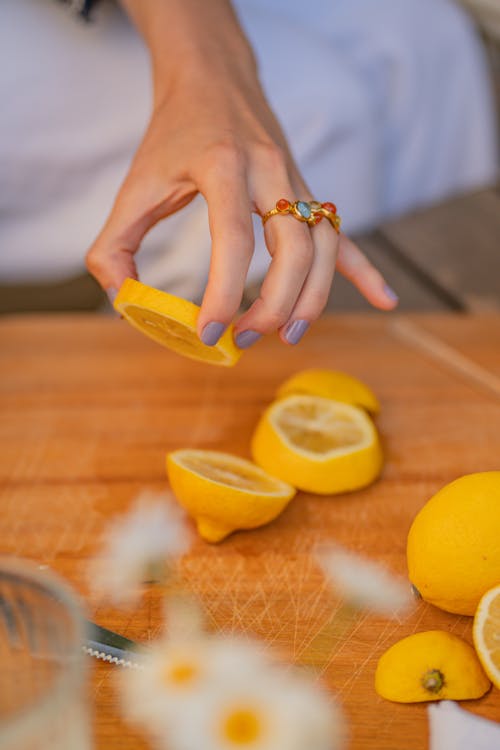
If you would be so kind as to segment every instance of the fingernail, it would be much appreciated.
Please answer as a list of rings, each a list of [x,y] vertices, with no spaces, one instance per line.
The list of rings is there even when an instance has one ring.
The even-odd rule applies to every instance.
[[[288,325],[285,331],[285,338],[287,342],[293,345],[297,344],[305,333],[309,327],[309,322],[305,320],[296,320]]]
[[[203,329],[200,338],[203,343],[208,346],[214,346],[219,340],[226,328],[226,325],[220,322],[209,322]]]
[[[383,289],[384,292],[386,296],[390,299],[395,302],[399,301],[399,298],[397,294],[391,287],[386,284]]]
[[[251,330],[247,330],[238,334],[235,339],[235,342],[239,349],[244,349],[248,348],[260,339],[262,335],[255,331]]]
[[[111,304],[113,305],[115,299],[118,293],[118,289],[116,288],[111,287],[106,289],[106,293],[108,297]]]

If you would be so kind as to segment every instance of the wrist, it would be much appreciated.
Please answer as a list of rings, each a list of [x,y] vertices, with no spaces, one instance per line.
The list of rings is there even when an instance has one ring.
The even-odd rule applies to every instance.
[[[193,90],[209,88],[220,89],[231,82],[238,81],[241,87],[253,87],[258,81],[257,66],[253,51],[244,35],[220,30],[214,33],[199,29],[191,28],[190,32],[177,39],[172,46],[157,46],[151,53],[154,98],[155,102],[161,101],[174,90],[182,88]]]
[[[177,85],[197,85],[198,81],[218,80],[230,75],[252,83],[257,77],[256,63],[252,50],[229,0],[140,0],[120,0],[135,25],[144,38],[150,53],[152,68],[155,101],[161,100]]]

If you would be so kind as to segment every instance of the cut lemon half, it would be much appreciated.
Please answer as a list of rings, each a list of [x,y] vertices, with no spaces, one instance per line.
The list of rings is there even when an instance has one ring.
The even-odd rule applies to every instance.
[[[218,542],[237,529],[252,529],[270,522],[279,515],[295,494],[295,488],[267,473],[252,462],[230,454],[216,451],[184,449],[167,454],[167,471],[172,489],[178,501],[195,520],[200,534],[207,542]]]
[[[481,599],[474,618],[473,633],[473,638],[476,651],[485,671],[496,687],[500,689],[500,584],[487,592]]]
[[[375,676],[375,689],[380,696],[389,700],[402,703],[441,700],[462,700],[479,698],[490,689],[491,684],[484,672],[473,648],[465,641],[452,633],[436,630],[416,633],[402,639],[389,648],[381,657],[378,663]]]
[[[307,369],[298,372],[291,376],[279,387],[277,394],[278,398],[296,394],[315,395],[358,406],[373,414],[377,414],[380,410],[379,402],[372,390],[361,381],[347,373],[325,369]]]
[[[200,308],[191,302],[153,288],[133,279],[126,279],[119,291],[114,303],[114,307],[128,323],[156,342],[187,357],[216,365],[233,366],[242,354],[233,341],[232,326],[228,327],[215,346],[207,346],[199,338],[196,331],[196,324]]]
[[[269,473],[302,490],[322,494],[333,494],[358,489],[371,483],[380,473],[383,462],[381,446],[375,426],[364,410],[351,405],[313,395],[294,395],[272,403],[260,419],[252,439],[252,454],[256,463]]]

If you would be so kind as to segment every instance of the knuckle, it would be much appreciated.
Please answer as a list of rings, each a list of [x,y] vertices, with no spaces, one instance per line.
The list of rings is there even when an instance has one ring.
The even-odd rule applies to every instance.
[[[229,322],[238,310],[241,302],[242,292],[239,288],[231,288],[221,289],[220,285],[214,283],[208,286],[205,293],[203,305],[206,312],[208,309],[211,313],[207,316],[211,319],[219,320],[222,322]]]
[[[289,306],[286,302],[279,303],[273,302],[272,304],[263,300],[263,308],[266,325],[270,330],[278,329],[285,324],[288,319],[290,313]]]
[[[287,172],[287,156],[285,150],[278,144],[274,142],[260,142],[255,148],[255,157],[259,163],[267,168],[270,168],[279,175]]]
[[[380,284],[382,280],[381,275],[377,269],[367,262],[363,266],[357,269],[353,274],[353,279],[358,282],[365,284],[369,286],[376,286]]]
[[[213,143],[206,151],[205,156],[206,169],[213,171],[228,173],[240,172],[244,170],[246,161],[245,155],[243,150],[236,140],[230,138]]]
[[[92,275],[96,275],[102,270],[103,266],[103,258],[98,246],[95,245],[90,248],[85,257],[86,266],[89,271]]]
[[[253,248],[254,244],[252,228],[249,220],[242,216],[234,215],[231,219],[231,226],[226,228],[226,242],[228,249],[232,255],[247,257],[253,253]]]
[[[307,319],[313,321],[320,317],[321,314],[327,305],[331,287],[326,287],[328,288],[310,290],[304,303],[305,312]]]
[[[307,272],[311,265],[314,254],[312,243],[303,242],[297,245],[293,250],[293,258],[294,266],[303,272]]]

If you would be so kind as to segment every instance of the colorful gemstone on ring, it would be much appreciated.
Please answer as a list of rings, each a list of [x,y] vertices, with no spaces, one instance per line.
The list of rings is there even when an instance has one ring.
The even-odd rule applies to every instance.
[[[310,218],[312,213],[310,205],[304,201],[297,201],[295,205],[298,213],[306,220]]]
[[[323,208],[331,213],[336,214],[337,210],[336,205],[330,202],[326,202],[322,204]]]
[[[290,202],[285,199],[281,199],[277,201],[276,206],[277,210],[281,212],[287,211],[290,207]]]

